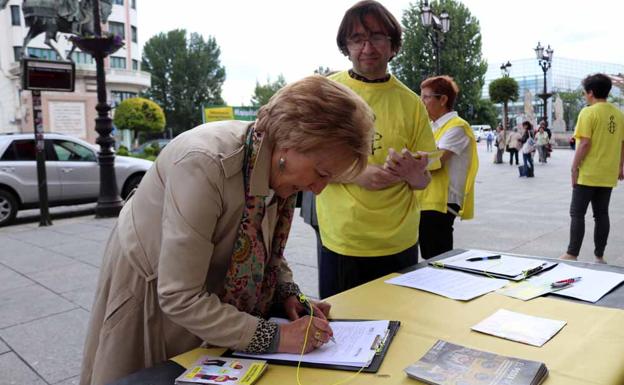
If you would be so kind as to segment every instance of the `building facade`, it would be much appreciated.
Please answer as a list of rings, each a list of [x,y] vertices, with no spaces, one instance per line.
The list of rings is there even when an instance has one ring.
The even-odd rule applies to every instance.
[[[0,132],[33,132],[31,92],[21,90],[20,70],[20,62],[23,40],[28,32],[21,9],[22,0],[9,0],[5,8],[0,11],[0,87]],[[76,67],[75,91],[70,93],[64,92],[42,92],[43,123],[45,132],[65,133],[94,143],[96,138],[95,123],[97,98],[96,91],[96,69],[94,59],[88,54],[76,49],[71,55]],[[111,15],[102,29],[122,36],[125,46],[105,59],[105,67],[108,101],[113,107],[124,99],[135,96],[150,86],[150,74],[140,70],[141,54],[137,31],[137,0],[114,0]],[[57,53],[44,43],[44,34],[40,34],[28,44],[29,57],[58,60]],[[60,51],[67,55],[73,46],[65,34],[57,34],[57,45]],[[130,133],[116,132],[117,137],[123,141],[129,143]]]
[[[616,64],[593,61],[562,58],[555,55],[552,60],[552,64],[546,75],[547,92],[553,94],[559,92],[569,92],[581,89],[581,82],[587,75],[600,72],[613,76],[624,73],[624,64]],[[543,100],[538,97],[544,90],[544,74],[536,58],[510,60],[509,76],[515,79],[519,86],[519,99],[509,105],[509,114],[512,118],[517,117],[523,117],[525,113],[525,97],[528,90],[536,117],[543,117]],[[503,77],[500,64],[489,63],[485,78],[485,84],[482,91],[482,98],[489,99],[489,84],[494,80]],[[553,122],[555,118],[554,97],[548,98],[547,113],[548,121]],[[611,95],[618,97],[623,95],[618,87],[613,87]],[[575,128],[568,125],[567,130],[572,130]]]

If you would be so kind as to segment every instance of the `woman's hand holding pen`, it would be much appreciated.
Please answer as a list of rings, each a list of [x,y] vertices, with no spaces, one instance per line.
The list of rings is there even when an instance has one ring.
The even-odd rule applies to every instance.
[[[301,353],[302,349],[306,353],[320,347],[329,341],[334,334],[326,319],[306,315],[287,324],[282,324],[279,326],[280,338],[278,349],[279,352],[292,353]],[[306,340],[306,331],[308,332]]]

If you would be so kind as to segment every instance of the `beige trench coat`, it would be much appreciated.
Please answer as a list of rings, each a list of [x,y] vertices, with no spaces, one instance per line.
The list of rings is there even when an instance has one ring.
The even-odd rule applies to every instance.
[[[180,135],[164,149],[151,169],[147,172],[134,196],[125,204],[109,240],[103,260],[86,342],[80,384],[105,384],[199,346],[204,341],[210,345],[244,349],[250,342],[258,323],[257,318],[219,300],[237,234],[244,204],[243,173],[245,133],[249,123],[231,121],[206,124]],[[270,144],[265,140],[261,145],[250,181],[250,193],[259,196],[268,196],[271,153]],[[269,252],[277,213],[277,204],[268,207],[262,226],[265,244]],[[292,273],[284,261],[280,282],[292,282]]]

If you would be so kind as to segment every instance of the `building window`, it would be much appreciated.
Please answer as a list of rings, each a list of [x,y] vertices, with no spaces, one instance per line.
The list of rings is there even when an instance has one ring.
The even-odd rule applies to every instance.
[[[28,47],[28,53],[31,58],[35,58],[49,60],[60,60],[60,59],[55,51],[51,49],[47,49],[39,48]],[[14,46],[13,49],[14,51],[15,61],[21,61],[22,46]]]
[[[14,57],[16,62],[21,60],[21,53],[22,47],[20,46],[15,46],[13,47],[14,53]]]
[[[132,9],[136,9],[136,0],[131,0],[131,7]]]
[[[139,69],[139,65],[138,60],[133,59],[132,62],[132,69],[136,71],[140,70]]]
[[[109,24],[109,32],[120,37],[125,40],[125,27],[124,23],[110,21]]]
[[[115,90],[111,91],[112,101],[112,106],[114,107],[118,105],[125,99],[137,97],[137,93],[133,92],[121,91],[113,91]]]
[[[137,27],[133,26],[131,26],[131,38],[132,42],[136,43],[138,42],[137,31]]]
[[[84,52],[74,51],[71,56],[72,60],[77,64],[94,64],[94,60],[92,56],[89,54]],[[69,54],[69,51],[66,51],[67,54]]]
[[[124,5],[124,1],[122,0],[113,0],[113,4],[120,5],[124,6],[122,5]]]
[[[125,69],[126,67],[126,59],[125,57],[111,56],[110,59],[110,64],[111,68],[116,68]]]
[[[20,26],[21,24],[20,6],[16,5],[10,5],[12,25],[15,26]]]

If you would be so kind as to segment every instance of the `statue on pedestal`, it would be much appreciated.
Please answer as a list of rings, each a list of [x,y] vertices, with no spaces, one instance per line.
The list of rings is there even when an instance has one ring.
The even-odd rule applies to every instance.
[[[524,116],[525,120],[531,122],[535,127],[536,125],[536,121],[534,109],[533,104],[533,96],[529,89],[525,89],[524,100]]]
[[[552,127],[552,130],[556,132],[566,132],[566,124],[564,118],[564,113],[563,102],[559,95],[556,95],[555,100],[553,105],[554,107],[554,114],[555,116]]]
[[[70,60],[73,49],[66,55],[55,45],[58,32],[84,36],[94,35],[93,16],[93,5],[92,0],[24,0],[22,6],[25,22],[29,29],[22,46],[22,57],[28,57],[27,47],[30,41],[41,33],[45,33],[45,44],[52,48],[62,60]],[[106,22],[112,11],[112,0],[100,0],[100,12],[102,23]],[[0,0],[0,9],[5,7],[9,0]]]

